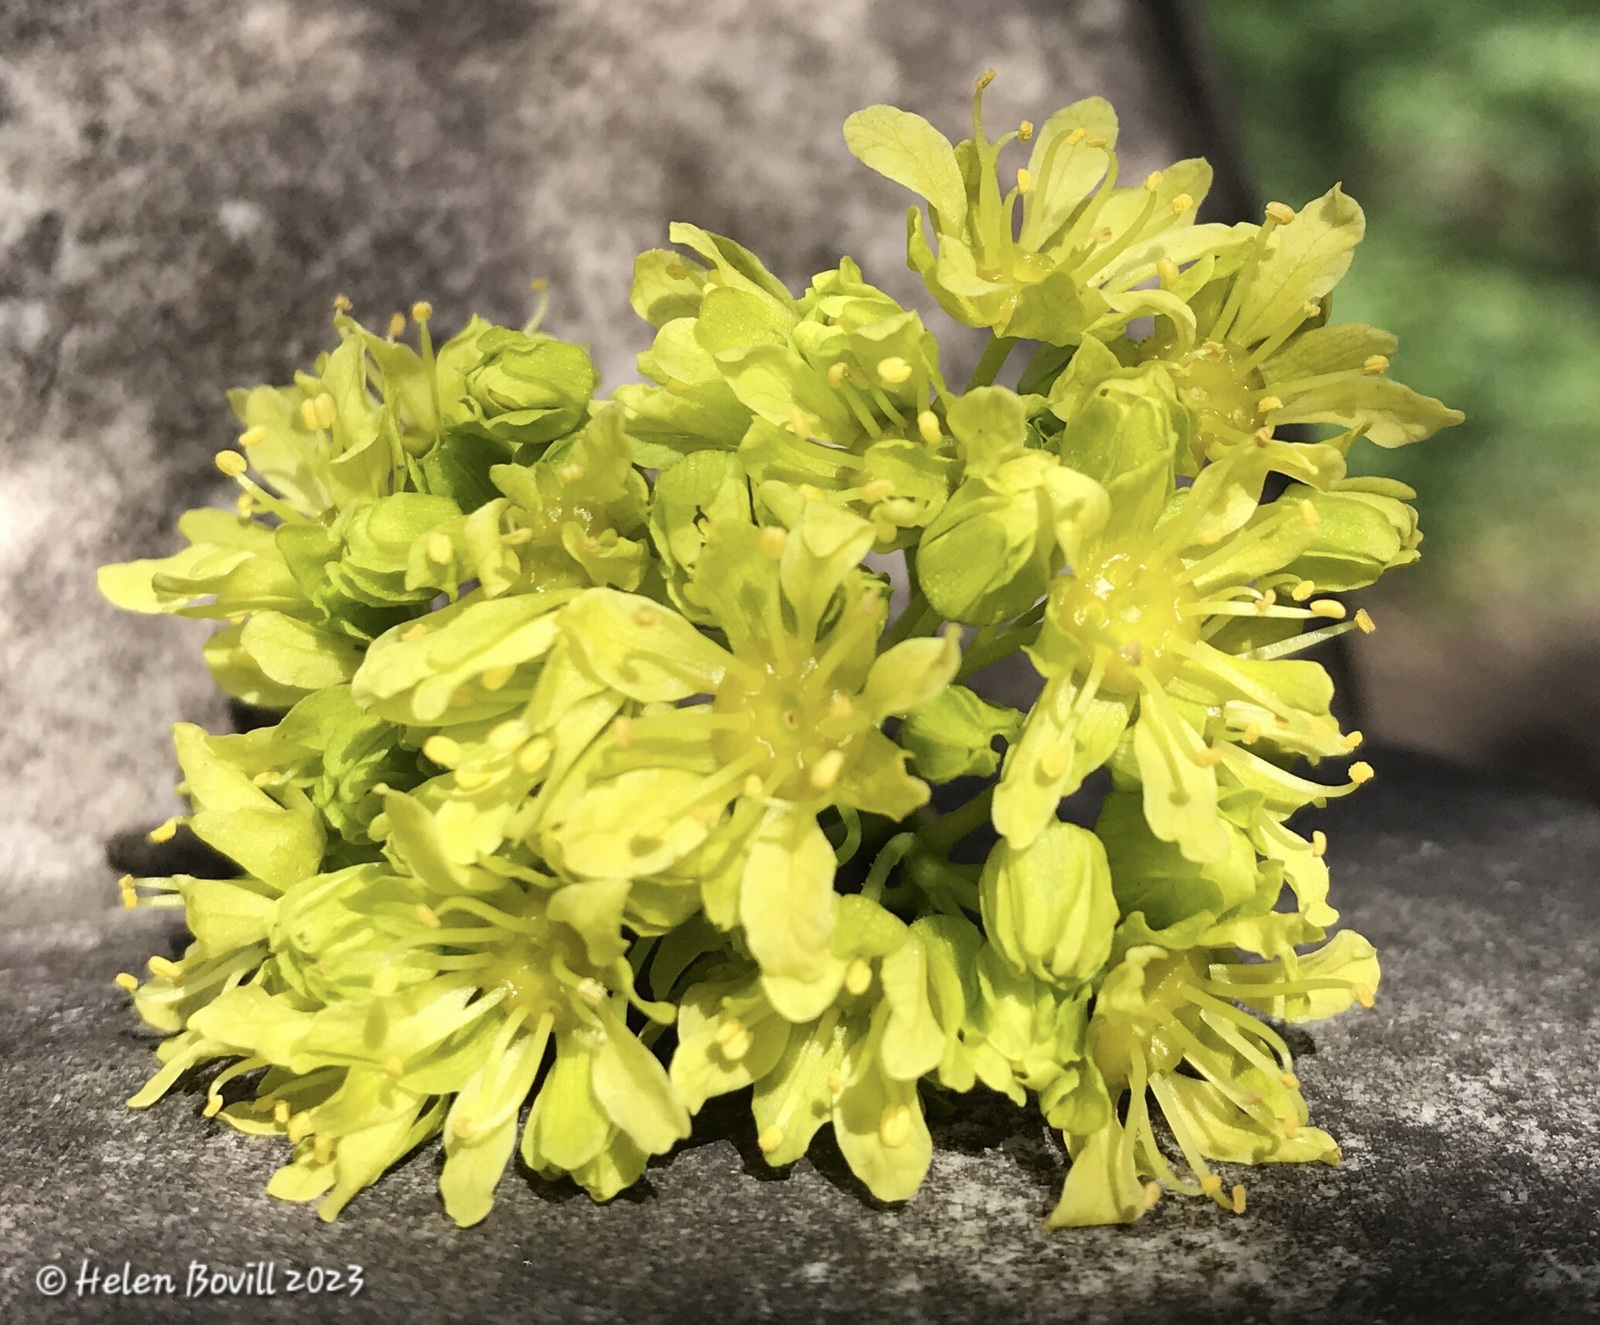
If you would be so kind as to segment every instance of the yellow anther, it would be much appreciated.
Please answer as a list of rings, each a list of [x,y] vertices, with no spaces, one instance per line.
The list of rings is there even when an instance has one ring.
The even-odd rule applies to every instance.
[[[1019,168],[1016,177],[1016,185],[1019,195],[1025,196],[1033,189],[1033,178],[1031,172],[1025,168]]]
[[[1246,1210],[1246,1189],[1241,1185],[1235,1185],[1231,1190],[1232,1210],[1237,1215],[1243,1215]]]
[[[865,485],[861,492],[862,500],[868,504],[875,504],[893,495],[895,491],[895,486],[891,479],[881,478],[872,481]]]
[[[550,756],[551,748],[548,741],[541,739],[530,742],[517,755],[517,767],[523,774],[532,776],[544,767]]]
[[[1220,1193],[1223,1186],[1222,1179],[1214,1174],[1208,1174],[1202,1179],[1201,1186],[1202,1192],[1206,1195],[1214,1197]]]
[[[627,715],[620,715],[611,723],[611,732],[613,744],[619,749],[625,750],[631,747],[633,740],[633,723],[631,717]]]
[[[1283,1120],[1283,1125],[1282,1129],[1286,1138],[1291,1140],[1297,1135],[1300,1128],[1300,1124],[1298,1118],[1291,1116]]]
[[[1358,983],[1352,987],[1352,995],[1357,1003],[1365,1009],[1371,1009],[1375,1004],[1375,998],[1374,991],[1369,987]]]
[[[991,68],[985,71],[976,81],[975,90],[979,92],[983,91],[993,82],[997,75],[995,69]]]
[[[901,356],[889,356],[879,361],[875,368],[880,379],[887,384],[894,385],[902,384],[910,379],[913,373],[912,365]]]
[[[1057,744],[1050,747],[1044,751],[1040,759],[1040,769],[1048,780],[1055,781],[1065,776],[1071,764],[1072,756],[1071,750],[1065,746]]]
[[[1284,1071],[1279,1074],[1280,1083],[1288,1090],[1300,1090],[1300,1082],[1297,1076],[1291,1071]]]
[[[788,541],[787,530],[777,526],[767,526],[762,529],[758,538],[758,548],[762,555],[772,561],[779,561],[784,556]]]
[[[1113,230],[1108,226],[1099,226],[1090,233],[1090,240],[1097,246],[1103,246],[1111,242],[1114,236]]]
[[[1257,403],[1258,412],[1264,414],[1283,409],[1283,401],[1275,395],[1268,394],[1261,397]]]
[[[1181,275],[1179,265],[1169,257],[1163,257],[1157,261],[1157,271],[1162,287],[1169,288],[1175,286]]]
[[[764,785],[760,777],[753,773],[746,777],[742,787],[742,795],[748,799],[758,799],[763,795]]]
[[[1302,520],[1308,527],[1316,528],[1320,521],[1320,516],[1314,503],[1309,499],[1302,499],[1297,506]]]
[[[384,1068],[385,1072],[394,1079],[401,1079],[406,1073],[406,1066],[404,1060],[397,1055],[392,1055],[385,1061]]]
[[[799,485],[798,490],[804,499],[810,501],[822,501],[825,497],[824,492],[815,485],[808,482]]]
[[[1313,831],[1311,839],[1311,849],[1314,856],[1320,858],[1325,856],[1328,843],[1326,833],[1320,829]]]
[[[1316,590],[1315,582],[1306,578],[1294,585],[1290,592],[1291,597],[1298,602],[1306,602]]]
[[[450,536],[442,531],[436,530],[429,534],[426,547],[429,559],[440,565],[448,564],[454,560],[454,546]]]
[[[731,1061],[738,1061],[747,1055],[753,1045],[753,1034],[738,1017],[730,1017],[719,1026],[714,1038],[724,1057]]]
[[[463,751],[459,743],[450,737],[440,734],[435,734],[426,739],[422,748],[423,754],[433,762],[447,768],[452,768],[462,759]]]
[[[392,314],[388,324],[388,337],[393,340],[403,333],[407,325],[405,315],[401,312],[397,311]]]
[[[300,414],[303,424],[308,430],[315,431],[319,429],[318,417],[315,405],[312,400],[303,400],[300,406]]]
[[[1201,354],[1205,357],[1216,360],[1221,360],[1227,356],[1227,347],[1217,340],[1206,340],[1201,347]]]
[[[829,705],[828,713],[831,718],[838,720],[848,719],[854,712],[854,703],[848,695],[839,694],[834,697]]]
[[[1348,771],[1350,779],[1357,785],[1362,785],[1372,780],[1376,776],[1372,766],[1364,761],[1358,761],[1350,766]]]
[[[775,1126],[768,1126],[760,1131],[757,1138],[758,1145],[764,1154],[770,1154],[779,1148],[783,1143],[784,1135],[781,1129]]]
[[[931,410],[924,410],[917,415],[917,425],[919,434],[925,443],[936,446],[941,440],[942,436],[938,418]]]
[[[128,993],[132,993],[137,990],[139,982],[136,976],[126,972],[121,972],[115,978],[114,983],[116,987]]]
[[[238,478],[245,474],[248,468],[248,463],[243,455],[238,452],[229,450],[218,451],[215,457],[215,466],[224,475],[231,478]]]
[[[349,312],[353,307],[352,302],[348,296],[342,293],[338,293],[332,301],[332,307],[336,312],[345,313]]]
[[[376,971],[372,980],[372,992],[379,997],[387,997],[396,993],[399,987],[398,973],[390,966],[383,966]]]
[[[847,365],[843,361],[832,364],[827,371],[827,379],[831,387],[838,388],[842,386],[846,378],[848,371]]]
[[[1146,1210],[1152,1209],[1162,1198],[1163,1190],[1159,1183],[1151,1181],[1144,1184],[1144,1206]]]
[[[1321,315],[1322,311],[1322,305],[1316,301],[1308,301],[1303,307],[1303,316],[1307,319],[1312,319]]]
[[[252,777],[251,781],[256,787],[266,788],[281,785],[287,780],[283,773],[275,770],[264,770]]]
[[[659,622],[659,613],[651,607],[641,607],[634,613],[632,618],[634,625],[641,629],[649,629]]]
[[[1200,750],[1194,753],[1192,757],[1195,764],[1202,768],[1210,768],[1216,766],[1222,758],[1221,750],[1214,746],[1203,746]]]
[[[1159,188],[1163,178],[1163,172],[1158,170],[1150,172],[1146,177],[1143,186],[1147,191],[1153,192]]]
[[[1181,216],[1190,210],[1194,204],[1192,196],[1187,193],[1179,193],[1172,198],[1170,206],[1172,213],[1176,216]]]
[[[248,519],[253,515],[255,508],[255,500],[252,493],[246,491],[240,493],[235,503],[235,510],[240,519]]]
[[[808,780],[813,788],[819,792],[826,792],[835,785],[842,771],[844,763],[844,753],[838,749],[829,749],[810,767]]]
[[[1364,742],[1364,734],[1359,730],[1354,730],[1343,737],[1342,743],[1346,751],[1354,751]]]
[[[593,977],[585,977],[577,983],[576,991],[581,999],[593,1006],[597,1007],[608,998],[608,991],[602,983]]]
[[[322,392],[311,402],[314,408],[319,428],[331,428],[337,417],[337,405],[332,395],[326,392]]]
[[[210,1095],[202,1111],[204,1117],[209,1118],[215,1117],[220,1111],[223,1106],[223,1101],[220,1095]]]
[[[1067,146],[1074,147],[1085,140],[1088,131],[1085,128],[1080,126],[1071,131],[1067,136],[1065,140]]]
[[[303,1111],[293,1114],[288,1120],[286,1134],[291,1142],[296,1144],[312,1134],[314,1127],[309,1111]]]
[[[400,639],[405,642],[411,642],[421,638],[427,634],[429,629],[426,623],[418,621],[401,633]]]
[[[170,818],[163,823],[150,831],[147,839],[154,844],[161,844],[172,840],[176,833],[179,821],[175,818]]]
[[[1281,202],[1274,201],[1268,203],[1265,208],[1265,215],[1275,223],[1281,225],[1287,225],[1295,219],[1296,214],[1293,208]]]
[[[1029,120],[1025,119],[1020,122],[1017,132],[1018,141],[1025,143],[1031,140],[1034,132],[1034,124]]]
[[[247,429],[238,436],[237,443],[240,447],[248,449],[266,439],[268,435],[267,429],[258,425]]]
[[[476,1130],[476,1122],[469,1114],[460,1113],[451,1122],[451,1130],[455,1136],[463,1140],[471,1139]]]
[[[425,903],[418,903],[412,909],[413,917],[426,928],[433,929],[439,929],[442,923],[436,913]]]
[[[889,1105],[880,1117],[878,1129],[880,1139],[885,1146],[892,1148],[904,1145],[911,1135],[912,1127],[912,1120],[910,1108],[903,1104]]]
[[[132,875],[124,874],[117,881],[122,904],[126,909],[133,909],[137,904],[137,893]]]
[[[533,537],[533,529],[524,527],[511,530],[500,534],[500,540],[504,546],[519,546],[531,542]]]
[[[1133,638],[1124,643],[1118,651],[1123,660],[1131,667],[1136,668],[1142,665],[1142,646],[1138,638]]]
[[[845,1083],[842,1074],[836,1070],[828,1072],[825,1081],[826,1088],[831,1095],[838,1095],[842,1090]]]
[[[1265,445],[1273,441],[1274,429],[1269,425],[1257,429],[1253,435],[1258,445]]]
[[[291,1114],[290,1104],[284,1099],[276,1099],[273,1104],[273,1114],[275,1122],[281,1126],[289,1122]]]
[[[332,1138],[325,1134],[317,1136],[312,1151],[317,1164],[327,1165],[332,1161],[334,1153],[334,1142]]]
[[[414,303],[411,308],[411,318],[418,323],[425,323],[430,320],[433,315],[433,306],[427,300],[421,300]]]
[[[1368,375],[1379,375],[1385,373],[1391,364],[1387,356],[1380,354],[1374,354],[1363,360],[1363,372]]]
[[[494,774],[488,771],[480,769],[461,769],[454,772],[455,783],[462,789],[470,792],[480,789],[494,780]]]
[[[1258,601],[1258,609],[1263,610],[1268,609],[1276,605],[1277,599],[1277,595],[1275,590],[1269,589],[1264,591]]]
[[[529,289],[536,293],[547,293],[551,288],[551,282],[549,278],[543,277],[535,277],[529,280]]]
[[[582,465],[574,461],[563,465],[558,471],[558,475],[562,482],[569,484],[574,483],[583,478],[585,472]]]
[[[506,664],[500,666],[489,668],[482,672],[479,677],[479,683],[486,690],[493,692],[504,688],[511,680],[517,669],[516,664]]]
[[[851,995],[859,996],[865,993],[872,983],[873,973],[870,964],[859,956],[852,959],[847,968],[844,979],[845,988]]]
[[[1342,620],[1346,614],[1346,610],[1343,604],[1334,599],[1320,599],[1309,603],[1309,610],[1314,615],[1332,620]]]
[[[700,823],[708,827],[712,826],[721,816],[721,807],[714,803],[707,803],[696,807],[691,812],[691,817]]]
[[[1359,630],[1365,634],[1375,633],[1376,628],[1375,623],[1366,608],[1360,608],[1356,613],[1354,619]]]

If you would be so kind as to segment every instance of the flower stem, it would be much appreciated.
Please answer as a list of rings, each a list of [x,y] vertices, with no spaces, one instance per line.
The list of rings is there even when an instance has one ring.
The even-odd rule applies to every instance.
[[[920,847],[935,855],[946,855],[950,849],[988,820],[995,789],[992,783],[971,800],[956,809],[938,817],[915,834]]]
[[[1019,342],[1014,338],[994,337],[984,351],[966,387],[968,392],[978,387],[992,384],[1014,346]]]
[[[966,651],[956,680],[964,680],[983,668],[1015,653],[1030,641],[1043,614],[1042,605],[1021,616],[1006,630],[989,638],[977,638]]]
[[[929,618],[933,618],[931,624],[938,624],[939,616],[930,606],[919,588],[913,594],[906,607],[900,615],[886,630],[880,640],[880,652],[912,636],[931,633]]]

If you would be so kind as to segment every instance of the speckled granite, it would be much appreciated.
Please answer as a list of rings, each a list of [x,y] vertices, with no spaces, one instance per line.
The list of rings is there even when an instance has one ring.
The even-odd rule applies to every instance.
[[[1345,1146],[1345,1165],[1237,1171],[1250,1188],[1249,1214],[1237,1219],[1200,1202],[1166,1201],[1135,1228],[1053,1233],[1042,1228],[1063,1164],[1055,1143],[1023,1114],[995,1104],[938,1125],[928,1185],[904,1208],[874,1208],[826,1145],[778,1179],[766,1175],[736,1109],[716,1113],[709,1135],[652,1167],[645,1188],[600,1208],[573,1189],[508,1175],[488,1222],[464,1233],[447,1222],[435,1194],[436,1161],[423,1154],[361,1196],[334,1227],[261,1193],[276,1151],[199,1117],[199,1095],[179,1096],[141,1115],[120,1106],[149,1070],[149,1047],[109,980],[169,937],[148,915],[113,915],[0,941],[0,1097],[10,1129],[0,1181],[0,1318],[33,1322],[345,1319],[500,1322],[1146,1322],[1552,1323],[1600,1321],[1600,1237],[1591,1203],[1600,1184],[1600,1031],[1593,998],[1600,976],[1600,812],[1529,793],[1502,791],[1404,755],[1377,751],[1375,787],[1323,816],[1336,862],[1336,901],[1384,953],[1385,979],[1378,1006],[1297,1035],[1299,1070],[1316,1116]],[[191,1260],[242,1272],[249,1262],[277,1262],[278,1297],[206,1302],[174,1298],[40,1298],[34,1276],[53,1262],[77,1277],[86,1258],[106,1270],[173,1274],[181,1294]],[[362,1295],[309,1301],[283,1291],[288,1267],[362,1265]]]
[[[120,617],[95,596],[92,569],[103,561],[169,552],[176,513],[219,494],[209,456],[235,433],[222,394],[231,385],[283,379],[327,342],[327,303],[341,289],[376,319],[427,296],[447,331],[474,311],[519,323],[528,312],[527,278],[554,278],[549,327],[590,342],[610,382],[625,380],[648,337],[625,303],[633,254],[664,242],[669,219],[689,219],[755,244],[793,286],[848,251],[879,281],[909,295],[901,219],[908,196],[851,160],[839,134],[846,113],[873,100],[898,100],[959,131],[972,76],[990,64],[1002,71],[988,101],[996,125],[1097,91],[1113,95],[1124,117],[1127,173],[1218,146],[1169,20],[1185,0],[993,0],[978,10],[966,0],[634,0],[9,0],[0,7],[0,711],[6,714],[0,781],[8,828],[0,837],[0,889],[13,916],[64,920],[98,908],[109,884],[102,844],[117,831],[151,825],[177,809],[167,731],[176,719],[223,727],[226,714],[199,661],[200,624]]]

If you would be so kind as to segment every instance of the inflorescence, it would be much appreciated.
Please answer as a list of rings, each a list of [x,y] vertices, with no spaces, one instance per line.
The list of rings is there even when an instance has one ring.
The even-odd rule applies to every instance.
[[[992,337],[964,392],[946,383],[934,334],[845,258],[797,298],[740,244],[682,223],[635,264],[631,304],[657,331],[634,383],[601,400],[587,351],[540,331],[471,323],[436,346],[426,302],[372,333],[335,300],[338,346],[289,385],[233,393],[243,431],[215,464],[241,488],[234,507],[187,512],[176,555],[102,568],[101,589],[120,608],[216,620],[204,659],[227,694],[282,715],[275,725],[233,736],[175,728],[191,831],[237,864],[238,878],[123,879],[125,905],[181,907],[193,943],[117,981],[163,1040],[158,1074],[129,1103],[147,1107],[192,1068],[211,1067],[205,1114],[290,1145],[268,1190],[334,1215],[413,1147],[438,1137],[445,1208],[462,1225],[483,1219],[510,1156],[609,1199],[683,1138],[708,1098],[748,1089],[759,1150],[775,1166],[800,1158],[823,1125],[876,1198],[911,1198],[933,1154],[923,1097],[984,1087],[1040,1109],[1072,1160],[1052,1225],[1133,1222],[1166,1191],[1245,1210],[1245,1192],[1212,1165],[1339,1159],[1334,1139],[1312,1126],[1285,1038],[1272,1027],[1372,1005],[1380,976],[1372,945],[1333,924],[1323,833],[1302,836],[1290,819],[1372,778],[1362,761],[1332,783],[1295,768],[1348,759],[1361,740],[1333,717],[1328,673],[1296,654],[1372,620],[1343,598],[1419,555],[1409,489],[1345,472],[1352,446],[1414,443],[1462,416],[1390,378],[1393,336],[1330,318],[1330,297],[1364,231],[1362,210],[1337,188],[1298,210],[1272,202],[1260,224],[1196,223],[1211,172],[1201,159],[1119,184],[1114,111],[1094,97],[989,141],[980,112],[957,148],[920,116],[876,105],[846,121],[850,151],[924,200],[908,212],[908,258],[945,314]],[[1043,684],[1026,712],[983,697],[973,675],[1022,650]],[[1098,813],[1072,823],[1061,802],[1087,786]],[[936,814],[930,784],[980,789]],[[993,383],[1019,346],[1032,348],[1013,389]],[[1008,182],[999,159],[1013,141],[1030,153]]]

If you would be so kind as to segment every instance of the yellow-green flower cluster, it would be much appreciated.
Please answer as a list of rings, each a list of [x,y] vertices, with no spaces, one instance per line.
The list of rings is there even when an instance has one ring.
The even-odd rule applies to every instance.
[[[769,1164],[797,1161],[824,1125],[873,1196],[909,1200],[935,1161],[924,1097],[985,1087],[1039,1108],[1072,1157],[1052,1224],[1130,1222],[1168,1190],[1244,1210],[1244,1189],[1213,1166],[1339,1157],[1310,1119],[1278,1022],[1325,1017],[1376,997],[1377,957],[1329,906],[1325,837],[1294,819],[1372,778],[1365,762],[1319,777],[1361,743],[1334,718],[1328,673],[1298,654],[1372,620],[1344,597],[1416,558],[1420,535],[1403,486],[1347,475],[1351,447],[1415,442],[1460,416],[1387,376],[1394,340],[1376,328],[1330,322],[1330,295],[1362,234],[1361,210],[1337,189],[1298,211],[1272,203],[1260,225],[1194,224],[1210,174],[1198,160],[1119,186],[1112,109],[1092,98],[991,142],[980,117],[982,79],[970,139],[954,147],[925,120],[887,106],[859,111],[845,127],[852,152],[926,200],[909,214],[908,257],[945,313],[994,337],[964,391],[946,382],[934,333],[845,259],[796,296],[739,243],[683,224],[635,265],[632,303],[657,330],[636,383],[601,399],[587,352],[546,334],[478,322],[435,348],[426,304],[376,336],[337,305],[338,346],[291,386],[234,393],[243,433],[216,464],[243,488],[234,508],[190,511],[176,555],[103,568],[100,586],[119,607],[217,620],[205,659],[227,693],[281,714],[276,724],[236,736],[175,729],[192,832],[236,863],[239,877],[124,879],[124,903],[181,908],[193,939],[181,957],[120,978],[144,1020],[166,1035],[142,1108],[198,1067],[212,1071],[205,1114],[290,1144],[268,1190],[333,1216],[408,1151],[439,1137],[444,1208],[462,1225],[484,1219],[512,1157],[607,1200],[685,1137],[708,1098],[749,1090],[755,1138]],[[1022,650],[1042,683],[1026,710],[991,702],[978,673]],[[994,384],[1013,347],[1036,343],[1014,387]],[[1032,144],[1011,185],[998,172],[1011,142]]]

